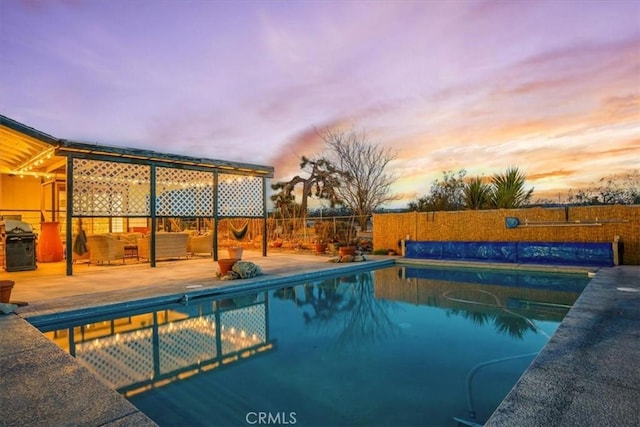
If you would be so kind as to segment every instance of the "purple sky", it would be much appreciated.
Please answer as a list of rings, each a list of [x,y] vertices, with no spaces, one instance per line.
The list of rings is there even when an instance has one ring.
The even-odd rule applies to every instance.
[[[397,157],[388,170],[400,176],[393,190],[402,197],[395,207],[427,192],[432,181],[442,176],[442,171],[466,169],[469,175],[490,175],[516,165],[527,174],[536,198],[552,198],[592,183],[607,175],[640,168],[640,1],[524,1],[336,1],[92,0],[2,0],[0,18],[0,113],[60,138],[276,166],[276,179],[287,179],[298,172],[298,156],[318,154],[322,146],[312,129],[326,127],[365,130],[372,141],[395,148]]]

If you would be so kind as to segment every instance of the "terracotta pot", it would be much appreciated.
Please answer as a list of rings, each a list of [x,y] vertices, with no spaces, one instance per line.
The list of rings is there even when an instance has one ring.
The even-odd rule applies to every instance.
[[[325,253],[325,252],[327,249],[327,244],[325,243],[316,243],[315,246],[315,252],[319,254]]]
[[[63,245],[60,237],[59,228],[59,222],[41,222],[41,233],[38,239],[36,248],[37,250],[37,260],[42,263],[63,261]]]
[[[241,247],[228,247],[228,254],[229,258],[234,259],[241,259],[243,254],[243,248]]]
[[[339,248],[339,252],[340,256],[353,255],[357,254],[356,253],[356,247],[354,246],[343,246]]]
[[[219,259],[218,262],[220,273],[221,275],[225,275],[231,270],[233,266],[240,259],[233,258],[231,259]]]
[[[15,282],[10,280],[1,280],[0,283],[0,303],[8,303],[10,302],[10,298],[13,286],[14,286]]]

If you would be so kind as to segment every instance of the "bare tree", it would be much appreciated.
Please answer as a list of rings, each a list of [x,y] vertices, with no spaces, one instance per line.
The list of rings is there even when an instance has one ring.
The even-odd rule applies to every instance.
[[[396,199],[391,192],[391,186],[396,178],[392,175],[385,172],[387,165],[397,157],[391,149],[382,147],[379,143],[370,142],[365,131],[360,132],[326,129],[317,132],[329,148],[328,159],[341,173],[342,184],[334,189],[346,207],[347,205],[357,217],[362,231],[366,231],[368,219],[377,207]]]

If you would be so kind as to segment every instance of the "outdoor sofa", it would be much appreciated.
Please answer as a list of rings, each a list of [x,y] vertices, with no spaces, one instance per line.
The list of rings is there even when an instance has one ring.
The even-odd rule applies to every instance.
[[[206,234],[194,236],[189,236],[189,250],[191,254],[212,254],[213,238],[212,233],[206,233]]]
[[[96,263],[109,262],[115,260],[122,260],[124,264],[125,247],[126,242],[107,235],[88,235],[86,244],[89,254],[89,263]]]
[[[156,234],[156,240],[155,255],[156,259],[167,258],[175,258],[188,257],[188,246],[189,234],[185,233],[165,233],[161,232]],[[138,257],[144,259],[150,259],[150,248],[151,236],[146,236],[138,239]]]

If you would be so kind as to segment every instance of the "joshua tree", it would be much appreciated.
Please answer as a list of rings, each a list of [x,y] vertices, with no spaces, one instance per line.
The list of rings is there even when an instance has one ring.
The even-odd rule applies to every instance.
[[[492,186],[491,203],[494,208],[517,208],[527,204],[530,200],[533,193],[533,187],[525,192],[526,175],[520,171],[517,167],[510,167],[505,173],[494,175],[491,180]]]
[[[284,202],[289,201],[293,201],[295,197],[293,193],[297,185],[302,184],[302,196],[300,206],[300,212],[302,220],[306,219],[308,198],[313,196],[324,199],[328,199],[332,207],[341,203],[337,191],[340,185],[339,177],[342,175],[329,161],[323,158],[317,159],[311,159],[303,156],[301,159],[300,168],[308,174],[307,179],[297,175],[290,180],[285,182],[276,182],[271,185],[272,189],[281,191],[271,198],[276,204],[279,200]]]

